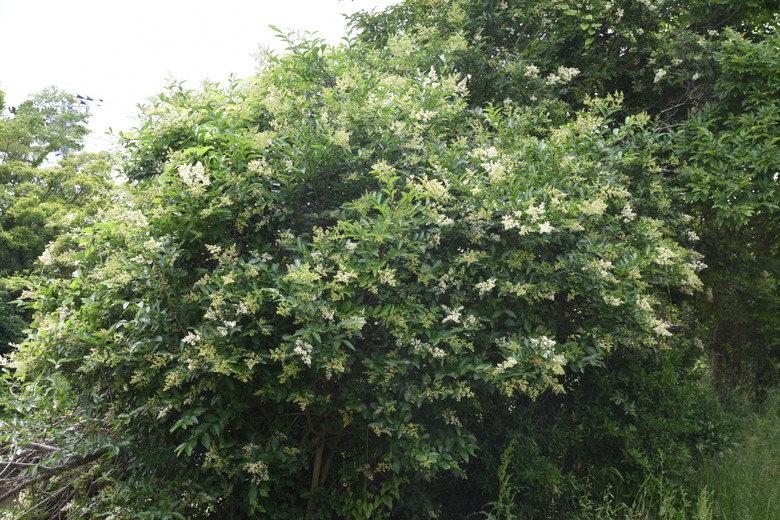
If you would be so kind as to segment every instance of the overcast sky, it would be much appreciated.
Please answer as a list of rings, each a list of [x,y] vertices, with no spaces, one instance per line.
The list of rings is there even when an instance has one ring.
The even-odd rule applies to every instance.
[[[31,94],[53,85],[72,93],[103,99],[103,104],[92,108],[92,134],[86,143],[89,150],[110,149],[112,139],[104,134],[111,126],[115,133],[132,127],[137,105],[162,90],[168,78],[183,79],[192,87],[198,87],[204,78],[223,82],[232,73],[245,78],[255,72],[253,55],[262,45],[281,51],[283,46],[268,26],[317,32],[319,36],[336,44],[345,34],[345,20],[341,13],[384,8],[401,0],[142,0],[120,1],[94,0],[0,0],[0,46],[3,56],[0,62],[0,89],[6,93],[6,106],[14,106]]]

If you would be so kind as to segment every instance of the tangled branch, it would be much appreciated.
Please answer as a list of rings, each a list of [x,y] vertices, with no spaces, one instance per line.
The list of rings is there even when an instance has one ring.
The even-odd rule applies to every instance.
[[[42,482],[47,481],[54,477],[87,465],[97,460],[107,453],[107,449],[103,448],[86,455],[69,452],[61,448],[42,443],[30,442],[13,451],[9,444],[0,445],[0,486],[0,503],[15,497],[22,491]],[[45,458],[55,454],[63,456],[63,461],[53,466],[44,465]]]

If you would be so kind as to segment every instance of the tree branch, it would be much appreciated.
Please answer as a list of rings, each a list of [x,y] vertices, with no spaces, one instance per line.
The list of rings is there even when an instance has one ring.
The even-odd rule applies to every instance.
[[[62,464],[52,468],[41,466],[38,467],[40,474],[22,482],[9,490],[4,492],[0,496],[0,503],[8,499],[13,497],[21,491],[38,483],[74,469],[88,464],[100,458],[108,452],[108,449],[103,448],[86,456],[74,455]],[[44,445],[39,445],[47,448],[51,448],[57,451],[65,451],[60,449]]]

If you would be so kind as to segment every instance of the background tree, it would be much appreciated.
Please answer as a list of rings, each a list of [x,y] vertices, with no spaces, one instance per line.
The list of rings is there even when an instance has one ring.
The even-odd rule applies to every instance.
[[[74,101],[74,97],[50,88],[16,108],[12,116],[0,118],[0,276],[4,277],[0,283],[0,312],[5,318],[0,321],[0,353],[7,352],[9,343],[19,342],[30,315],[10,303],[20,296],[36,260],[43,254],[47,244],[71,225],[76,225],[99,206],[110,198],[109,192],[114,188],[111,178],[114,160],[108,153],[71,154],[61,159],[56,166],[41,167],[55,151],[65,147],[76,150],[82,146],[81,139],[86,133],[87,112],[74,112],[63,105]]]
[[[74,95],[66,93],[54,87],[50,87],[34,95],[20,105],[9,109],[14,116],[0,119],[0,162],[16,161],[25,163],[34,168],[41,166],[51,154],[58,150],[79,150],[83,148],[83,139],[89,132],[86,124],[90,114]]]

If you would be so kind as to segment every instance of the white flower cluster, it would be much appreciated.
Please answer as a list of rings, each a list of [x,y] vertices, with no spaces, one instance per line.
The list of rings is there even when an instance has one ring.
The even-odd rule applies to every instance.
[[[499,154],[498,150],[495,147],[491,146],[486,148],[481,148],[470,151],[470,156],[471,156],[479,160],[485,160],[497,157]]]
[[[194,196],[201,196],[205,194],[207,188],[210,184],[210,180],[205,168],[201,162],[198,162],[194,165],[180,165],[178,169],[178,174],[182,181],[187,187],[187,191]]]
[[[267,465],[263,462],[259,462],[244,463],[243,469],[252,475],[252,480],[256,482],[260,482],[269,481],[270,478]]]
[[[312,363],[312,359],[311,355],[314,347],[310,344],[299,339],[295,341],[294,353],[300,356],[303,362],[309,367]]]
[[[462,424],[457,416],[455,411],[451,409],[447,409],[442,412],[442,417],[446,424],[460,427]]]
[[[429,70],[428,76],[423,79],[422,86],[425,88],[434,87],[434,88],[439,86],[438,76],[433,66]]]
[[[247,173],[260,177],[271,177],[273,173],[267,164],[265,158],[250,161],[247,165]]]
[[[611,273],[609,272],[613,269],[614,265],[609,261],[601,259],[597,259],[589,262],[584,269],[597,273],[600,277],[605,278],[609,278]]]
[[[117,220],[129,224],[133,228],[143,228],[148,227],[149,224],[147,219],[143,212],[139,210],[123,211],[117,216]]]
[[[421,192],[430,196],[440,201],[448,200],[450,197],[447,186],[437,179],[426,178],[420,182],[418,186]]]
[[[539,220],[544,216],[545,212],[545,203],[541,202],[538,206],[530,205],[526,212],[533,223]]]
[[[556,375],[563,375],[564,371],[563,367],[567,364],[566,358],[563,354],[555,352],[556,341],[546,336],[541,336],[537,338],[531,338],[529,341],[532,347],[538,351],[541,357],[549,363],[548,365],[552,373]]]
[[[335,145],[345,149],[349,151],[351,133],[344,130],[336,130],[331,137],[331,142]]]
[[[607,210],[607,205],[605,201],[599,198],[595,199],[582,202],[580,208],[582,214],[587,215],[601,215]]]
[[[502,224],[505,230],[516,228],[520,228],[520,234],[524,235],[534,231],[530,226],[522,225],[520,219],[523,214],[522,210],[518,210],[509,215],[502,216]],[[536,222],[544,216],[545,212],[545,204],[541,203],[537,206],[532,205],[525,211],[531,222]],[[538,233],[552,233],[555,229],[548,221],[538,224]]]
[[[673,259],[677,258],[679,255],[675,252],[665,247],[659,247],[656,252],[657,252],[657,256],[655,262],[661,265],[670,265]]]
[[[532,64],[527,66],[524,75],[529,78],[534,79],[538,78],[539,74],[539,68]]]
[[[328,321],[333,321],[335,316],[335,309],[328,308],[324,307],[319,307],[318,311],[323,318]]]
[[[636,299],[636,303],[637,307],[647,312],[652,312],[652,303],[647,296],[642,296]]]
[[[194,330],[186,335],[181,341],[182,343],[191,345],[195,345],[200,342],[201,338],[201,334],[198,330]]]
[[[400,348],[406,346],[410,346],[415,354],[420,354],[424,352],[428,353],[433,357],[438,359],[446,356],[446,352],[439,347],[436,347],[422,341],[418,338],[404,339],[398,338],[396,341],[396,346]]]
[[[237,323],[236,321],[225,321],[223,325],[218,327],[217,331],[219,335],[223,337],[228,336],[229,332],[230,334],[231,329],[235,327]]]
[[[541,233],[550,233],[554,231],[556,229],[549,223],[551,222],[547,221],[546,222],[539,224],[539,229],[537,230]]]
[[[624,11],[622,8],[618,8],[615,12],[615,16],[619,19],[621,19],[624,15]],[[614,5],[612,1],[608,1],[608,2],[604,4],[604,7],[605,11],[610,11],[614,6]]]
[[[708,266],[700,260],[696,259],[688,263],[689,268],[694,272],[698,272],[702,270],[707,268]]]
[[[144,250],[150,253],[156,252],[164,247],[164,242],[161,240],[157,240],[152,237],[147,240],[142,246]]]
[[[52,253],[51,249],[53,244],[50,243],[45,249],[43,253],[39,256],[39,260],[43,265],[48,266],[53,265],[55,261],[55,257]]]
[[[522,225],[518,219],[522,216],[522,210],[518,210],[514,211],[512,215],[505,215],[502,219],[502,223],[505,230],[507,230],[520,227]]]
[[[496,286],[497,278],[491,278],[483,282],[477,284],[476,286],[479,291],[480,296],[481,296],[490,291]]]
[[[625,188],[621,186],[622,187],[617,187],[613,188],[610,190],[610,194],[618,198],[628,198],[632,197],[631,193]]]
[[[532,347],[539,352],[542,357],[546,359],[554,354],[554,348],[556,344],[555,340],[552,339],[546,336],[541,336],[537,338],[530,338],[529,342]]]
[[[660,319],[651,316],[647,318],[647,320],[649,325],[655,334],[664,337],[668,337],[673,335],[669,329],[669,324]]]
[[[621,216],[623,217],[623,222],[628,222],[632,220],[636,215],[636,214],[629,203],[626,203],[621,212]]]
[[[398,285],[398,282],[396,278],[396,270],[389,268],[387,269],[382,269],[379,271],[380,279],[381,283],[391,287],[394,287]]]
[[[334,277],[334,281],[343,284],[349,284],[352,279],[356,279],[358,275],[356,271],[340,266],[339,271]]]
[[[365,318],[358,316],[352,316],[347,319],[341,322],[340,325],[349,331],[360,330],[364,327],[367,322]]]
[[[552,362],[551,369],[552,372],[557,375],[563,375],[564,373],[563,367],[567,364],[567,360],[563,354],[557,354],[552,357],[551,362]]]
[[[569,82],[576,76],[580,74],[580,70],[575,68],[568,68],[562,66],[558,68],[557,73],[554,73],[547,77],[545,83],[549,85],[564,84]]]
[[[454,225],[455,221],[450,217],[440,213],[434,214],[434,221],[438,226],[443,227]]]
[[[436,112],[429,110],[422,109],[412,114],[412,118],[421,122],[426,123],[435,117]]]
[[[502,165],[500,161],[491,161],[480,164],[485,170],[488,174],[489,179],[494,182],[498,182],[504,178],[506,173],[506,168]]]
[[[500,374],[509,369],[517,365],[519,361],[514,357],[510,357],[496,366],[495,370],[495,374]]]
[[[459,323],[461,319],[462,312],[464,308],[463,306],[458,306],[451,309],[443,305],[443,308],[447,314],[445,318],[442,321],[442,323],[447,323],[445,322],[451,321],[455,323]]]

